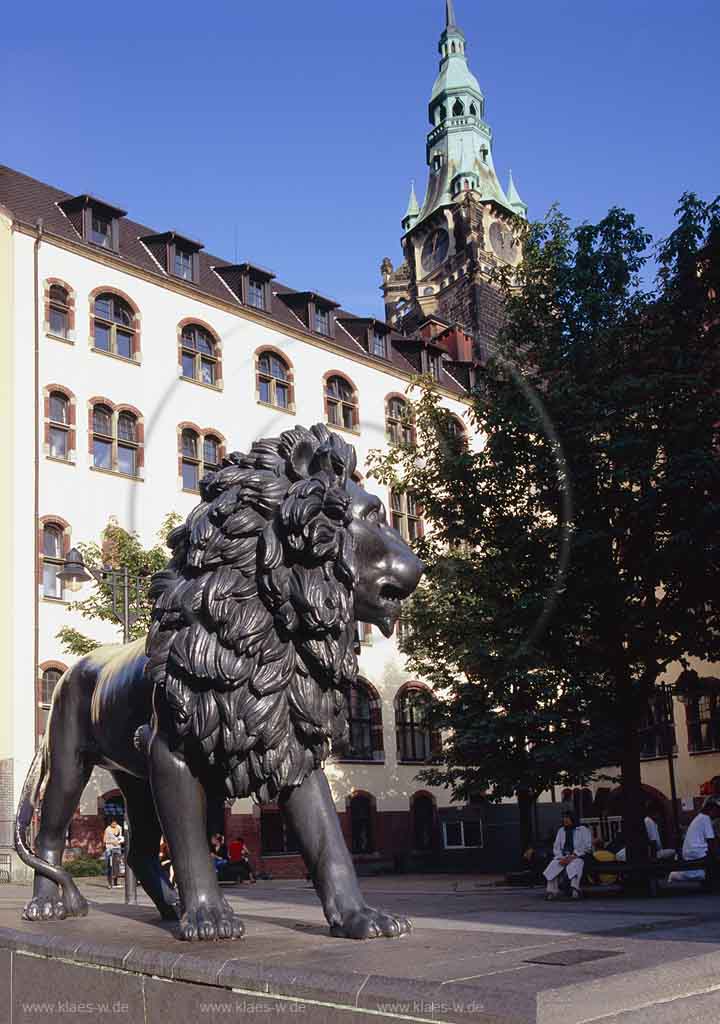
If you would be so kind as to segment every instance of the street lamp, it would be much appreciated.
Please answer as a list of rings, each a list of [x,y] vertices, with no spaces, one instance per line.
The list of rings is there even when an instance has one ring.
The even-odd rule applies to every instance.
[[[123,642],[127,644],[130,640],[130,629],[139,616],[132,606],[140,602],[141,588],[146,577],[140,574],[131,574],[126,565],[118,569],[108,566],[98,569],[85,564],[81,552],[76,548],[71,548],[65,559],[62,570],[56,576],[74,593],[78,592],[83,584],[93,579],[98,583],[110,585],[113,615],[123,628]],[[135,875],[128,865],[127,854],[130,847],[130,825],[126,810],[125,822],[126,842],[125,869],[125,904],[137,903],[137,887]]]

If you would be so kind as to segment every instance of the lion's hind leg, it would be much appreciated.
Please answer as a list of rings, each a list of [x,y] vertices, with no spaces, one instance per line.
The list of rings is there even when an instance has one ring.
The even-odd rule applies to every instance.
[[[155,806],[149,781],[121,772],[112,772],[113,776],[124,797],[130,825],[130,847],[127,853],[127,863],[148,895],[153,901],[164,919],[177,920],[178,895],[160,866],[159,855],[161,829]]]
[[[53,866],[60,867],[69,824],[92,770],[92,764],[86,762],[76,742],[78,729],[70,722],[67,731],[63,732],[61,716],[55,715],[50,739],[49,768],[40,815],[40,827],[34,846],[35,855]],[[62,886],[62,894],[56,882],[36,871],[32,898],[25,906],[23,916],[28,920],[63,918],[70,916],[83,916],[87,914],[88,904],[69,875]]]

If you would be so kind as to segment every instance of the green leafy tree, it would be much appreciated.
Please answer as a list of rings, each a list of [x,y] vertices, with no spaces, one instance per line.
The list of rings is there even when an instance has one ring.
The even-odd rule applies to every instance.
[[[418,446],[374,454],[373,472],[385,481],[414,492],[432,529],[420,545],[430,569],[409,609],[406,652],[414,669],[435,683],[441,697],[435,714],[450,732],[440,761],[424,772],[426,780],[451,786],[457,798],[481,789],[493,798],[517,793],[527,828],[531,798],[550,784],[585,780],[604,764],[621,766],[624,826],[631,854],[641,856],[644,849],[639,732],[650,695],[671,663],[720,657],[718,556],[720,379],[720,210],[690,194],[682,197],[673,234],[656,248],[627,212],[614,208],[599,224],[574,227],[556,210],[524,230],[522,266],[499,274],[507,321],[479,376],[469,420],[483,443],[467,447],[458,441],[429,381],[416,407]],[[653,254],[657,264],[657,284],[648,290],[641,282]]]
[[[164,519],[155,544],[149,548],[144,548],[135,532],[127,531],[111,518],[104,530],[99,542],[79,543],[78,547],[86,565],[119,569],[127,566],[130,576],[146,578],[149,585],[152,574],[166,567],[169,559],[169,550],[166,543],[170,531],[182,521],[178,513],[170,513]],[[89,620],[109,621],[118,624],[113,608],[113,590],[111,582],[103,580],[92,582],[92,592],[87,598],[71,603],[70,608]],[[141,582],[137,590],[132,590],[130,640],[140,639],[149,630],[152,605],[148,596],[148,587]],[[63,626],[56,635],[66,653],[81,656],[100,646],[101,642],[70,626]],[[122,608],[122,580],[116,592]]]

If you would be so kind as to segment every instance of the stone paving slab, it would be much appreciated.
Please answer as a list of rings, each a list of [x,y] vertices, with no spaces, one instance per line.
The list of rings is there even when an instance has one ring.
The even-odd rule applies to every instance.
[[[404,939],[360,943],[330,938],[317,899],[307,884],[279,881],[224,889],[246,922],[247,934],[243,941],[191,945],[178,942],[171,925],[161,922],[144,895],[137,906],[125,907],[121,892],[104,889],[94,880],[81,885],[92,906],[88,918],[38,924],[19,921],[27,890],[19,886],[0,885],[0,947],[12,951],[27,986],[40,965],[64,960],[87,971],[98,967],[141,979],[142,998],[154,1014],[146,1020],[166,1020],[168,1012],[178,1013],[178,998],[186,999],[186,1019],[215,1019],[205,1006],[208,992],[241,1001],[216,1012],[219,1020],[262,1014],[265,1020],[288,1020],[291,1005],[302,1007],[304,1024],[347,1018],[351,1024],[383,1019],[439,1020],[486,1024],[576,1024],[618,1016],[617,1024],[636,1024],[626,1013],[646,1013],[645,1000],[720,998],[706,988],[711,975],[720,982],[720,899],[677,895],[656,900],[609,898],[545,905],[540,890],[503,890],[462,879],[399,878],[361,879],[368,902],[405,911],[415,920],[414,934]],[[0,986],[8,955],[0,950]],[[584,959],[581,951],[608,954],[600,959]],[[702,1024],[720,1024],[720,1007],[716,1018],[705,1015]],[[542,953],[557,963],[532,963]],[[536,1017],[537,1000],[545,1017]]]

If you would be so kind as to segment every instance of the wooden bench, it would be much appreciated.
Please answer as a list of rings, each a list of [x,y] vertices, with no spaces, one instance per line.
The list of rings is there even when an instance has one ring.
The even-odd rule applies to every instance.
[[[659,881],[665,881],[671,872],[702,869],[706,871],[705,881],[697,879],[705,886],[718,885],[717,871],[707,872],[709,861],[705,859],[693,861],[675,860],[661,860],[657,859],[631,863],[624,861],[597,861],[591,857],[586,857],[583,882],[588,876],[613,875],[619,883],[630,877],[642,880],[646,884],[649,896],[657,896],[659,891]]]

